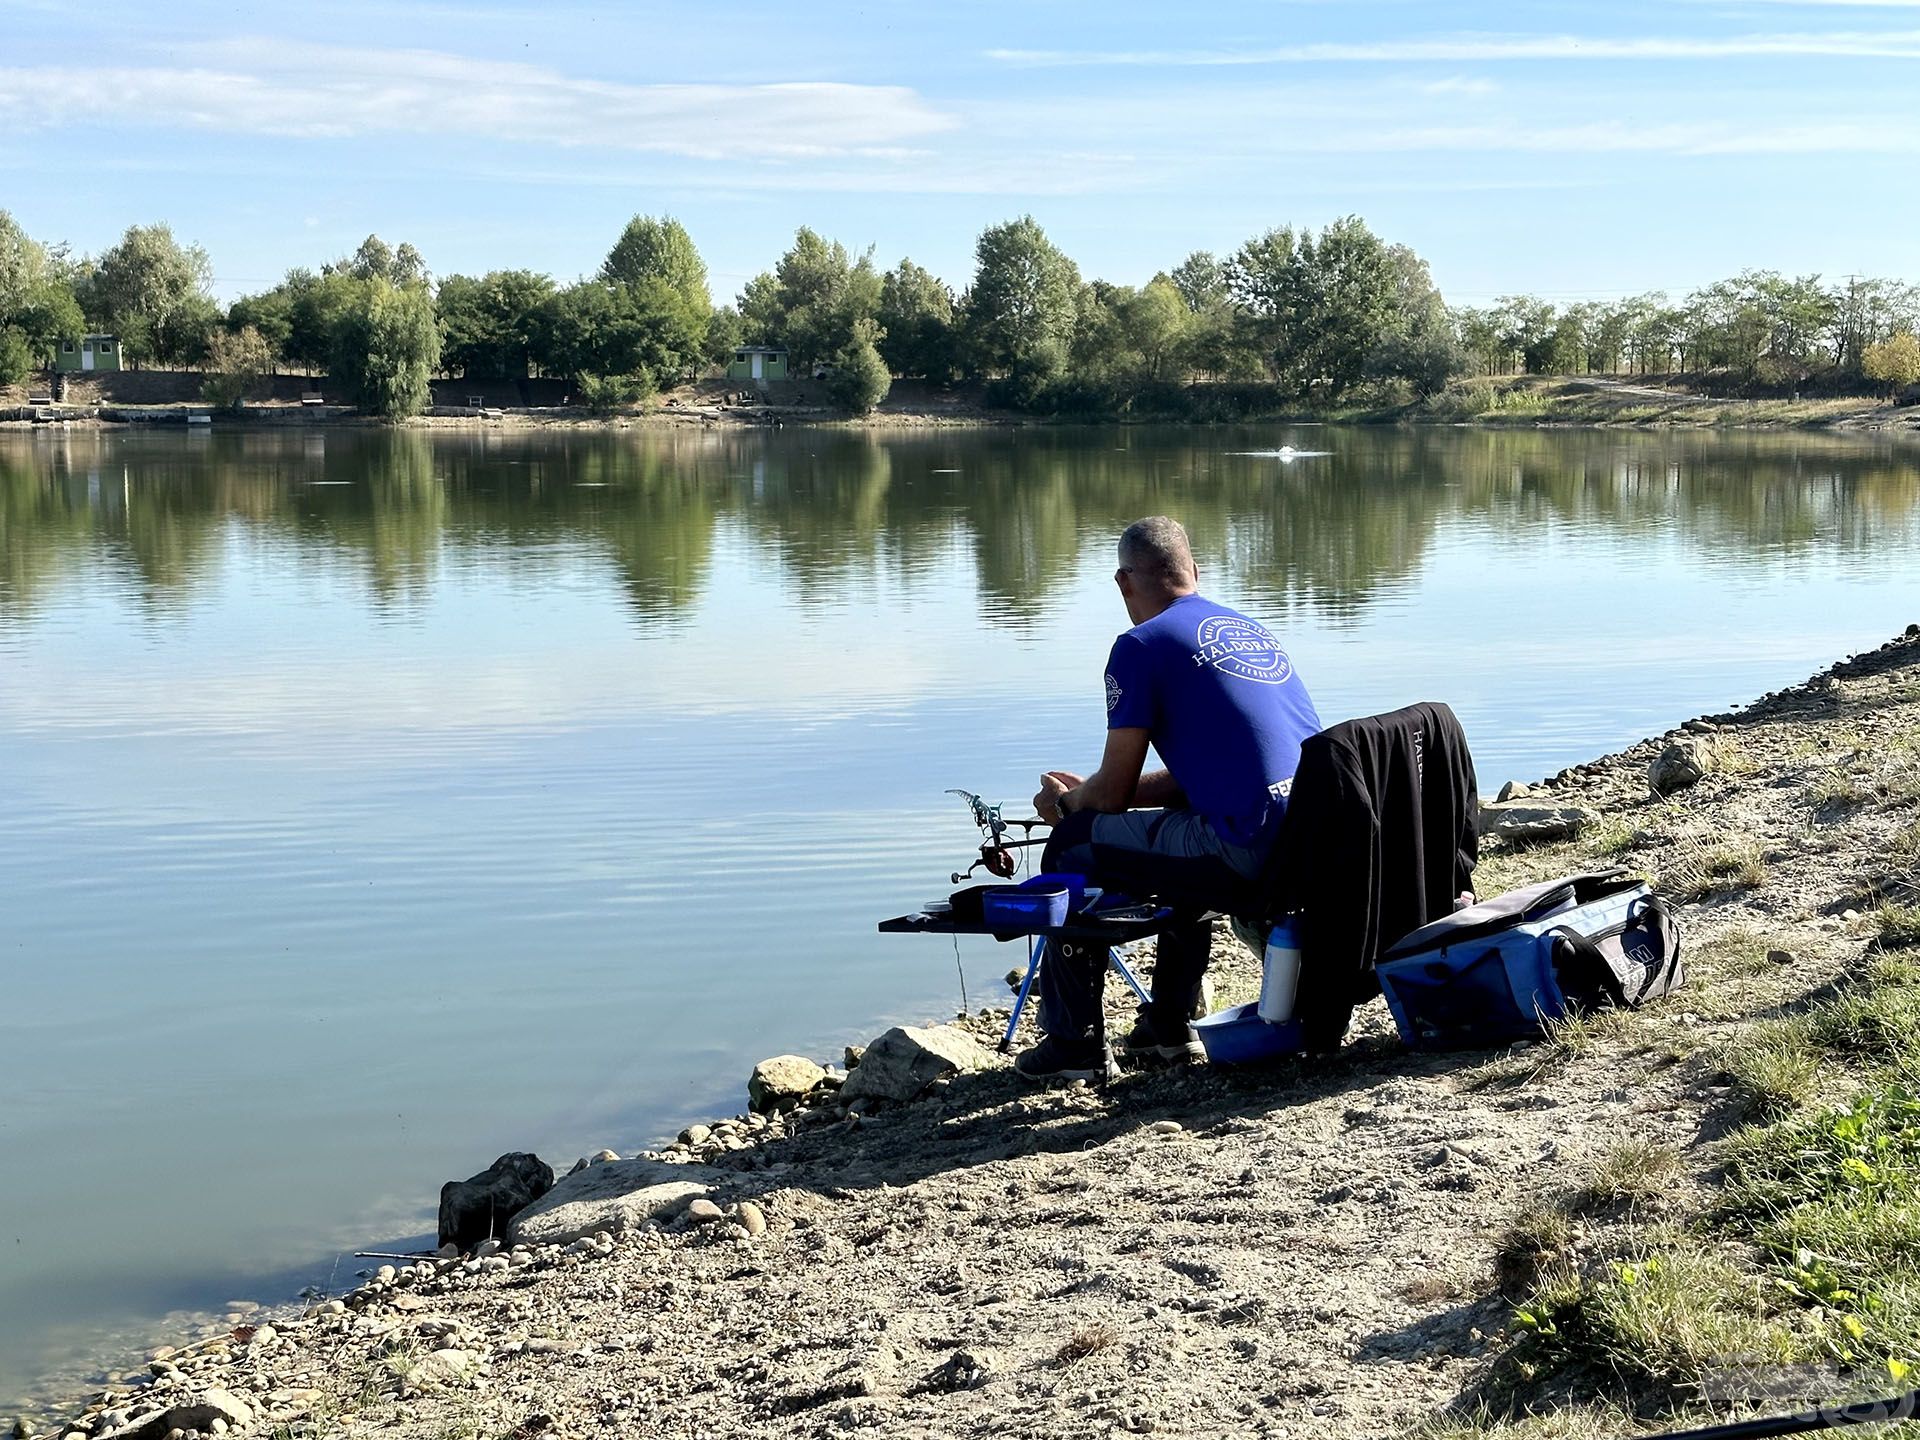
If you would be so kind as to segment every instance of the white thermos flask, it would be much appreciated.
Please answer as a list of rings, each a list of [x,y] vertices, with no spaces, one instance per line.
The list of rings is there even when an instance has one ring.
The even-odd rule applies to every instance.
[[[1262,981],[1257,1007],[1259,1018],[1271,1024],[1280,1024],[1292,1019],[1297,991],[1301,959],[1298,918],[1290,914],[1281,918],[1270,932],[1264,954]]]

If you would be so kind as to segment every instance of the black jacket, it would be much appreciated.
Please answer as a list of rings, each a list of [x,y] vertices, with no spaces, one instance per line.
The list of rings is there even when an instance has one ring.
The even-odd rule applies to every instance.
[[[1404,934],[1452,911],[1456,895],[1470,888],[1477,857],[1477,787],[1464,733],[1448,705],[1424,702],[1385,714],[1341,722],[1305,742],[1271,863],[1267,891],[1274,916],[1295,910],[1300,914],[1302,965],[1295,1007],[1309,1050],[1332,1050],[1343,1038],[1354,1006],[1379,991],[1373,967],[1378,954]]]

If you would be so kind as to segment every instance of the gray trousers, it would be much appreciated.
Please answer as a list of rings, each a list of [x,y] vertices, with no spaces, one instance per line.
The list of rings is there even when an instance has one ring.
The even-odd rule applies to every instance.
[[[1257,884],[1268,854],[1227,842],[1206,817],[1192,810],[1135,810],[1117,814],[1075,813],[1054,829],[1042,857],[1043,870],[1083,875],[1090,884],[1143,899],[1150,896],[1175,908],[1175,921],[1159,935],[1148,1015],[1160,1035],[1182,1036],[1196,1003],[1210,956],[1212,923],[1200,917],[1210,911],[1257,914],[1263,907]],[[1102,995],[1107,964],[1105,947],[1094,943],[1048,940],[1039,975],[1041,1029],[1062,1039],[1100,1042],[1106,1033]]]

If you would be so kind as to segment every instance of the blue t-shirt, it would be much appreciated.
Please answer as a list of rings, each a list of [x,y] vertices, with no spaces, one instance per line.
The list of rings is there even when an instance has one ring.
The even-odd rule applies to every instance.
[[[1105,679],[1109,729],[1142,728],[1192,806],[1210,819],[1225,839],[1240,846],[1257,847],[1270,841],[1284,811],[1303,740],[1322,729],[1313,703],[1277,640],[1257,622],[1193,593],[1179,598],[1162,613],[1117,638],[1112,649]]]

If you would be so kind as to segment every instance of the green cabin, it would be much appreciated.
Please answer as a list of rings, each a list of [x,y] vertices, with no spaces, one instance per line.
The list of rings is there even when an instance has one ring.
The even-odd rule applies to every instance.
[[[788,379],[788,352],[784,347],[741,346],[736,348],[733,359],[726,368],[726,375],[729,380],[782,381]]]
[[[119,337],[111,334],[89,334],[76,338],[68,338],[60,341],[54,356],[55,373],[73,373],[122,370],[122,347]]]

